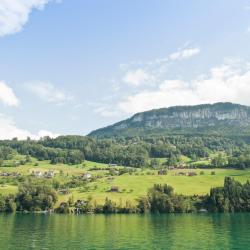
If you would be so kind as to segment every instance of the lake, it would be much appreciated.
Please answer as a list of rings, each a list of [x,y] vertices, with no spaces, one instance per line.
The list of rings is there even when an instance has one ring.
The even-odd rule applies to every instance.
[[[0,214],[0,249],[75,249],[125,249],[186,249],[250,249],[250,214],[181,214],[159,215],[82,215],[78,216],[74,215],[62,215],[24,214],[8,215]]]

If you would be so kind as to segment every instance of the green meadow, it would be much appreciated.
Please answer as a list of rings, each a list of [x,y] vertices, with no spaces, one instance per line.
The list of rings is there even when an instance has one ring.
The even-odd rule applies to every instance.
[[[187,195],[204,195],[208,193],[212,187],[222,186],[225,177],[230,176],[241,182],[245,182],[250,179],[250,170],[219,169],[196,169],[172,170],[168,171],[167,175],[159,175],[157,170],[131,168],[135,172],[119,175],[111,176],[110,171],[105,169],[109,167],[107,164],[98,163],[87,161],[81,164],[75,165],[58,164],[54,165],[50,164],[49,161],[38,161],[33,157],[31,162],[21,166],[15,167],[0,167],[0,173],[9,173],[18,172],[23,179],[32,178],[36,181],[51,183],[56,182],[63,184],[81,176],[83,173],[90,173],[94,180],[87,181],[83,184],[69,189],[69,193],[64,195],[59,194],[59,202],[66,201],[73,195],[74,200],[81,199],[86,199],[91,196],[95,203],[102,204],[107,197],[116,202],[124,203],[127,201],[134,203],[138,197],[146,195],[148,189],[155,184],[161,184],[166,183],[174,187],[176,193]],[[4,177],[0,176],[0,193],[4,195],[9,194],[13,194],[17,192],[19,183],[17,177]],[[49,170],[53,170],[56,174],[54,178],[48,179],[35,177],[31,177],[32,171],[39,171],[43,173]],[[190,171],[198,173],[196,176],[179,176],[178,172],[190,172]],[[115,192],[110,191],[111,187],[117,187],[119,191]],[[124,168],[121,166],[117,166],[116,169]],[[214,171],[215,175],[210,174]]]

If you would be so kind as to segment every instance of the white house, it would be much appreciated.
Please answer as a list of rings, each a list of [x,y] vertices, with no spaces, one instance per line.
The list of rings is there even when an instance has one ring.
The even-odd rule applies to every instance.
[[[32,175],[36,177],[42,177],[43,175],[44,174],[40,171],[32,171]]]
[[[53,178],[55,176],[55,172],[52,170],[50,170],[44,173],[44,177],[49,178]]]
[[[85,173],[83,176],[83,178],[88,179],[92,178],[92,175],[89,173]]]

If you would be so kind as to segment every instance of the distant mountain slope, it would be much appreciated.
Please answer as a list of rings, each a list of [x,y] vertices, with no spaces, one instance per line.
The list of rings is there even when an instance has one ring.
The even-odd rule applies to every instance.
[[[129,119],[121,121],[110,126],[93,131],[88,135],[93,136],[104,137],[108,136],[121,135],[129,136],[135,135],[158,134],[180,133],[183,134],[232,134],[246,134],[250,135],[250,107],[231,103],[217,103],[213,104],[207,104],[192,106],[176,106],[174,107],[157,109],[136,114]]]

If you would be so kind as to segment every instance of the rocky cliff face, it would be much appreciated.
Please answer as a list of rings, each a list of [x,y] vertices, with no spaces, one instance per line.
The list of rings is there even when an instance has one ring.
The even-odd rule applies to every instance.
[[[146,112],[136,114],[131,118],[102,129],[97,130],[91,133],[91,135],[102,135],[115,133],[133,129],[146,130],[169,129],[167,130],[176,129],[189,129],[226,127],[227,128],[232,127],[237,128],[250,126],[250,107],[229,103],[217,103],[212,105],[207,104],[194,106],[179,106],[148,111]]]

